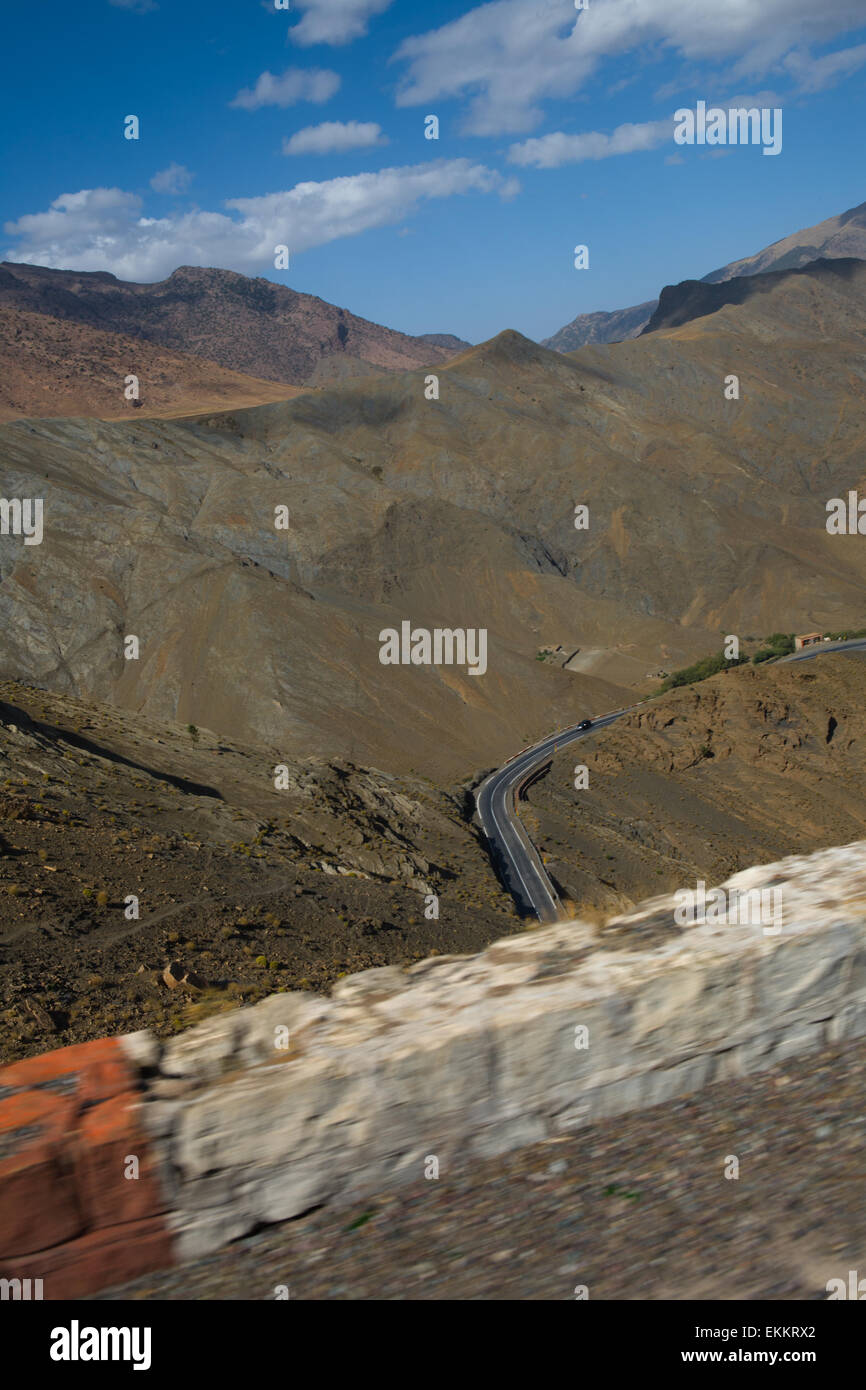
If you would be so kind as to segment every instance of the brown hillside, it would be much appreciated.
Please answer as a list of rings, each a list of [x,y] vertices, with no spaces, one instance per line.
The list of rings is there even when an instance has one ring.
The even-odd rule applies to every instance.
[[[581,746],[579,760],[589,768],[589,788],[577,792],[573,785],[574,749],[556,757],[548,777],[532,786],[524,816],[565,894],[579,904],[614,910],[652,896],[692,885],[701,877],[710,886],[747,867],[866,837],[866,654],[854,651],[824,655],[812,662],[738,668],[673,692],[629,715]]]
[[[675,329],[565,357],[506,331],[439,370],[440,400],[426,399],[423,371],[339,383],[286,401],[184,421],[19,421],[0,426],[0,447],[17,496],[45,498],[45,537],[39,548],[0,536],[0,660],[6,673],[62,691],[272,744],[287,756],[312,754],[451,780],[498,762],[534,738],[656,688],[651,675],[720,649],[722,635],[862,627],[866,564],[863,537],[827,534],[826,500],[863,487],[866,435],[866,264],[849,275],[778,275],[771,290]],[[487,671],[478,677],[459,666],[382,665],[379,632],[405,621],[417,626],[482,629],[488,633]],[[725,400],[724,381],[732,371],[741,378],[740,400]],[[140,660],[124,660],[123,636],[140,637]],[[575,504],[589,506],[589,530],[574,529]],[[274,529],[277,505],[289,507],[291,530]],[[559,645],[570,668],[546,659],[544,649]]]
[[[866,202],[816,225],[796,232],[749,256],[726,265],[689,284],[714,284],[766,272],[802,267],[818,258],[866,258]],[[638,336],[659,307],[659,301],[648,302],[615,311],[580,314],[551,337],[543,340],[544,345],[561,352],[573,351],[590,344],[611,343]]]
[[[208,360],[169,350],[152,343],[0,304],[0,421],[27,416],[92,416],[112,418],[183,415],[199,411],[241,408],[296,396],[300,389],[232,372]],[[137,407],[124,398],[124,380],[129,373],[138,375],[141,405]]]
[[[400,371],[447,361],[455,349],[448,337],[414,337],[374,324],[314,296],[303,294],[263,278],[254,279],[232,271],[186,266],[178,268],[164,281],[147,285],[124,282],[105,272],[77,272],[6,262],[0,264],[0,305],[33,312],[153,342],[174,351],[204,357],[232,371],[272,381],[299,385],[308,383],[327,358],[386,371]],[[347,375],[342,364],[333,375]]]

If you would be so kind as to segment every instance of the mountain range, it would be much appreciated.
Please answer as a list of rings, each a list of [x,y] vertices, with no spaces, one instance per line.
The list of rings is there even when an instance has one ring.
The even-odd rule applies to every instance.
[[[703,283],[713,284],[774,270],[797,269],[819,258],[851,258],[866,259],[866,202],[841,214],[827,219],[816,225],[783,238],[755,254],[730,263],[702,277]],[[658,308],[658,301],[648,301],[638,305],[610,312],[600,311],[579,315],[550,337],[543,340],[543,345],[561,352],[569,352],[588,344],[615,342],[637,336],[644,331]]]
[[[182,266],[161,282],[150,284],[123,283],[110,273],[67,271],[4,261],[0,267],[0,419],[22,414],[123,414],[123,381],[128,372],[139,376],[144,414],[176,413],[185,399],[207,409],[231,402],[245,404],[291,395],[273,386],[315,386],[329,381],[440,364],[469,345],[448,333],[414,337],[372,323],[320,299],[261,278],[255,279],[227,270]],[[196,358],[208,363],[203,376]]]
[[[181,266],[164,281],[152,284],[126,283],[109,273],[60,270],[6,261],[0,265],[0,419],[73,415],[123,419],[137,407],[144,417],[163,417],[264,404],[341,381],[442,365],[470,345],[450,333],[430,333],[412,337],[364,320],[345,309],[262,278],[255,279],[227,270]],[[673,298],[691,315],[712,312],[723,300],[695,288],[737,283],[773,271],[802,268],[818,259],[866,258],[866,203],[703,276],[662,290],[661,298],[619,310],[580,315],[541,345],[560,352],[634,338],[667,322]],[[139,379],[140,399],[134,404],[124,395],[124,384],[131,373]],[[682,285],[689,285],[691,310],[684,307]]]
[[[0,534],[0,666],[6,674],[64,694],[228,732],[261,748],[263,778],[283,756],[319,755],[446,780],[498,762],[534,737],[654,689],[650,675],[718,649],[721,636],[861,625],[866,562],[860,537],[827,534],[826,501],[863,486],[866,427],[866,262],[829,260],[712,289],[738,300],[620,344],[560,355],[508,330],[438,367],[439,399],[428,398],[424,368],[337,383],[269,404],[172,420],[19,419],[0,426],[6,496],[45,499],[45,540],[37,547]],[[482,678],[455,666],[382,666],[380,633],[403,624],[487,631],[489,663]],[[569,654],[568,670],[539,657],[559,645]],[[129,634],[139,638],[139,659],[124,659]],[[740,399],[726,399],[725,381],[735,371]],[[589,529],[575,529],[577,506],[588,506]],[[288,508],[289,530],[274,527],[278,507]]]

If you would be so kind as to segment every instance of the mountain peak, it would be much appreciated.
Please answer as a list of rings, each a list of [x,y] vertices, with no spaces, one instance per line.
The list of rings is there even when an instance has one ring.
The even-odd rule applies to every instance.
[[[756,254],[733,262],[689,283],[716,284],[765,272],[798,269],[821,258],[830,259],[852,258],[866,261],[866,202],[841,214],[776,241]],[[659,308],[659,301],[655,300],[615,311],[580,314],[549,338],[542,340],[544,346],[560,352],[570,352],[588,344],[610,343],[637,337],[644,331]]]
[[[534,365],[542,363],[553,355],[550,351],[514,329],[506,329],[491,338],[453,358],[449,366],[477,361],[481,365],[496,363],[507,364],[511,366]]]

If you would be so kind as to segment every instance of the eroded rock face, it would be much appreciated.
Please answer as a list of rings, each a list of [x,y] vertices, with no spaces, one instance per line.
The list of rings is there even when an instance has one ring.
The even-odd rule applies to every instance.
[[[157,1076],[146,1084],[143,1120],[158,1146],[171,1196],[170,1220],[182,1259],[214,1249],[260,1222],[286,1219],[320,1202],[337,1201],[420,1174],[429,1154],[445,1165],[457,1149],[488,1155],[579,1128],[601,1118],[691,1092],[710,1082],[770,1067],[775,1061],[833,1040],[866,1035],[866,841],[742,872],[722,886],[728,892],[773,888],[780,894],[779,933],[768,935],[760,924],[678,926],[675,897],[656,898],[599,930],[578,920],[503,940],[476,956],[429,959],[403,973],[396,968],[368,971],[339,982],[330,1001],[299,993],[272,996],[254,1007],[208,1021],[164,1046]]]

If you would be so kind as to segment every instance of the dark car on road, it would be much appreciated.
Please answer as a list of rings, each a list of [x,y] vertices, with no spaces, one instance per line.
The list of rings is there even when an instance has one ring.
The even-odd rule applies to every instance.
[[[578,730],[584,730],[592,727],[592,719],[585,719],[579,723],[577,727]]]

